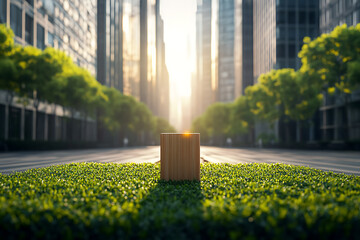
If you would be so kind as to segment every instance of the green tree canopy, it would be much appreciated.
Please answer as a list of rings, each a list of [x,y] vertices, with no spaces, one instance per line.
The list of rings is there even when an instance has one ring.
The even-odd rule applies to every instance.
[[[230,108],[230,134],[234,136],[235,135],[241,135],[247,133],[249,130],[254,124],[254,116],[250,108],[247,96],[242,96],[238,98],[237,98]]]
[[[0,58],[10,55],[14,47],[14,41],[13,37],[14,37],[13,31],[4,24],[0,24]]]
[[[331,33],[322,35],[312,41],[308,37],[304,38],[304,44],[301,51],[299,53],[302,63],[301,72],[306,72],[310,75],[314,75],[312,84],[318,84],[329,91],[329,93],[333,93],[337,90],[342,93],[350,94],[352,90],[358,88],[360,80],[359,78],[350,78],[349,71],[356,66],[356,62],[360,62],[360,23],[356,26],[348,27],[344,25],[336,27]]]

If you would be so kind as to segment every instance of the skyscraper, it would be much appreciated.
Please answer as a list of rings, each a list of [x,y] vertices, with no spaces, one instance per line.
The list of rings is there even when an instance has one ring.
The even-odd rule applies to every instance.
[[[217,100],[221,102],[232,102],[235,98],[235,77],[234,54],[234,42],[235,34],[234,23],[235,19],[234,14],[235,14],[234,7],[234,0],[222,0],[218,2],[218,12],[217,10],[218,17],[217,26],[215,26],[218,30],[218,56],[218,60],[217,92]]]
[[[165,63],[165,47],[163,37],[163,21],[161,18],[159,8],[160,4],[160,0],[98,0],[98,74],[98,81],[107,86],[116,88],[124,94],[132,96],[146,104],[155,115],[159,115],[167,119],[169,108],[168,102],[169,96],[168,75]]]
[[[254,30],[254,80],[256,81],[260,74],[268,72],[272,69],[287,68],[292,68],[296,69],[300,68],[301,63],[297,55],[303,44],[303,38],[306,36],[313,38],[318,36],[319,23],[318,18],[319,6],[317,0],[293,0],[289,1],[279,0],[258,0],[254,2]]]
[[[157,115],[169,121],[169,106],[170,102],[169,87],[169,75],[166,64],[165,59],[165,53],[164,30],[164,22],[160,14],[160,0],[157,0],[156,9],[156,81],[155,102],[156,102],[155,106],[157,109],[156,115]]]
[[[212,20],[211,16],[212,14],[212,0],[200,0],[197,2],[196,21],[196,77],[193,78],[192,87],[192,98],[194,102],[192,105],[193,109],[192,117],[194,118],[203,113],[209,105],[215,101],[214,96],[214,90],[212,86],[212,70],[211,66],[212,60],[212,41],[211,43],[212,33],[211,29],[212,27]]]
[[[130,95],[134,97],[140,101],[140,0],[123,0],[123,23],[122,28],[123,50],[123,93],[126,95]]]
[[[88,70],[92,75],[96,75],[96,0],[83,1],[77,0],[54,0],[40,1],[28,0],[24,1],[12,0],[0,0],[0,23],[5,23],[13,30],[15,43],[22,45],[28,45],[43,49],[49,46],[62,50],[73,59],[76,64]],[[96,139],[95,123],[94,120],[84,121],[75,118],[71,120],[66,119],[67,113],[58,107],[55,112],[52,105],[41,103],[37,111],[30,105],[22,106],[14,102],[9,107],[5,102],[0,102],[0,122],[5,124],[0,124],[0,139],[55,141],[79,140],[86,141]],[[0,91],[0,95],[4,93]]]
[[[234,20],[235,18],[234,31],[234,62],[235,72],[234,76],[235,80],[235,98],[244,95],[245,88],[253,84],[253,0],[235,0],[234,5],[235,13]]]
[[[123,92],[123,73],[122,63],[123,59],[122,54],[122,0],[97,0],[97,33],[98,31],[97,40],[98,44],[97,53],[98,58],[97,65],[97,79],[100,83],[109,87],[113,87]]]
[[[319,27],[318,20],[319,5],[317,0],[293,0],[289,1],[279,0],[258,0],[253,3],[254,14],[253,31],[254,31],[253,38],[254,57],[253,61],[254,73],[254,83],[256,83],[259,76],[264,73],[268,72],[273,69],[288,68],[300,69],[301,62],[297,55],[303,44],[303,38],[306,36],[313,38],[318,36],[318,31]],[[299,136],[296,132],[296,123],[290,121],[285,123],[282,119],[280,119],[273,130],[265,124],[257,123],[255,130],[255,135],[258,136],[261,134],[274,134],[277,139],[284,139],[290,135],[293,139],[287,141],[296,141],[295,136]],[[290,132],[288,135],[284,129],[286,124]]]

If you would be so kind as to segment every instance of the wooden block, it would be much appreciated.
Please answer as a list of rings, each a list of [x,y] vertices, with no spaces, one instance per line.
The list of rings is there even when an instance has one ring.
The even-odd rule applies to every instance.
[[[166,180],[196,180],[200,181],[200,133],[187,133],[181,134],[163,133],[160,135],[161,157],[161,179]]]

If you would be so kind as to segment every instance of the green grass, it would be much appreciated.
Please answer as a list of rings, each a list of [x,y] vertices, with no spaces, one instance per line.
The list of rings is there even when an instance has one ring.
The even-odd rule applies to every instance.
[[[168,182],[160,181],[159,164],[110,164],[80,163],[29,170],[25,172],[8,175],[0,175],[0,239],[43,238],[55,239],[86,238],[174,239],[237,239],[241,238],[304,239],[314,238],[323,239],[353,239],[360,238],[360,177],[321,171],[309,168],[278,164],[201,164],[201,182]]]

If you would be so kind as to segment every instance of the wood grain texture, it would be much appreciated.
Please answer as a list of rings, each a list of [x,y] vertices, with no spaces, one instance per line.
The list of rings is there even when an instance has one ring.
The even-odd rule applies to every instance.
[[[200,181],[200,134],[198,133],[180,134],[164,133],[160,135],[160,144],[161,148],[160,152],[161,158],[161,179],[166,180],[196,180]]]

